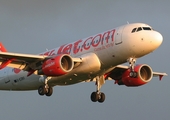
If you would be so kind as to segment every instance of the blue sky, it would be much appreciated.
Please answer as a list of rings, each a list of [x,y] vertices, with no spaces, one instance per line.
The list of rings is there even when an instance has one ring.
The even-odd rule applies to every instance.
[[[169,40],[170,36],[169,32],[170,24],[169,26],[170,17],[169,13],[170,9],[169,5],[170,1],[166,0],[158,1],[160,0],[138,1],[132,0],[126,1],[121,0],[117,1],[111,0],[93,0],[89,1],[77,0],[21,0],[0,0],[0,39],[10,52],[27,53],[35,54],[40,53],[48,49],[54,48],[63,44],[87,37],[89,36],[128,23],[141,22],[149,24],[163,35],[164,40],[161,46],[152,53],[138,60],[137,63],[147,63],[152,67],[154,71],[166,72],[169,73],[169,47],[170,43]],[[0,91],[0,107],[1,105],[0,114],[0,119],[22,119],[26,120],[35,119],[39,120],[56,119],[62,120],[69,119],[94,120],[109,119],[121,120],[124,119],[129,120],[136,119],[141,120],[148,119],[153,120],[158,119],[169,120],[170,116],[169,112],[170,110],[170,103],[169,105],[170,97],[169,88],[170,83],[168,75],[161,81],[154,77],[151,82],[141,87],[133,88],[122,86],[114,85],[112,81],[107,81],[100,90],[106,94],[106,100],[103,104],[97,103],[92,103],[90,99],[90,95],[95,89],[95,83],[81,83],[74,85],[62,87],[54,87],[54,94],[50,97],[45,97],[39,96],[37,91],[18,92],[10,91]]]

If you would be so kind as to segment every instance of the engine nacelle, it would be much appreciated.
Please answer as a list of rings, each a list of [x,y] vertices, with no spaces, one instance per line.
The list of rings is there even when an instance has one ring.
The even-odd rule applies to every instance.
[[[145,84],[149,82],[149,80],[150,82],[153,76],[152,68],[148,65],[144,64],[140,64],[142,65],[138,65],[134,67],[134,71],[138,74],[137,75],[136,77],[130,77],[130,71],[131,73],[130,69],[126,70],[123,74],[122,77],[122,81],[121,81],[124,85],[134,87],[132,86],[136,87],[134,86],[140,86]]]
[[[42,67],[39,71],[38,69],[38,74],[41,75],[54,76],[58,76],[63,75],[69,72],[73,69],[74,65],[72,58],[68,55],[66,54],[63,54],[56,56],[53,58],[51,58],[47,60],[42,64]]]

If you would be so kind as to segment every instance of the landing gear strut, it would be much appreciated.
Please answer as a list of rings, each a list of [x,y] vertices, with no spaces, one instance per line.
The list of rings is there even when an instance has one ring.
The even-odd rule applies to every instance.
[[[105,83],[104,76],[99,76],[101,77],[97,76],[96,79],[96,84],[97,88],[96,92],[92,92],[91,97],[91,101],[93,102],[97,102],[97,101],[101,103],[105,101],[105,94],[101,92],[100,91],[101,86]]]
[[[38,89],[38,91],[39,95],[44,96],[42,95],[51,96],[53,92],[53,88],[47,84],[47,83],[49,79],[48,77],[46,78],[45,79],[45,85],[40,86]]]
[[[134,71],[134,67],[136,62],[136,59],[134,58],[130,58],[127,60],[129,63],[130,72],[129,76],[134,78],[137,77],[137,72]]]

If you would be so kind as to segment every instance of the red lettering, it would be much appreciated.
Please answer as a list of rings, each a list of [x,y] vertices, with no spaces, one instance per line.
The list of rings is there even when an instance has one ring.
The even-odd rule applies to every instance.
[[[54,54],[55,50],[51,50],[49,53],[49,56],[55,55],[55,52]]]
[[[40,54],[41,55],[51,56],[55,54],[55,50],[50,50],[52,51],[48,51]]]
[[[91,46],[96,47],[100,45],[102,45],[106,43],[109,43],[109,40],[113,42],[114,42],[114,35],[116,30],[114,29],[115,30],[111,30],[101,34],[99,34],[93,37],[90,37],[85,40],[79,40],[77,41],[73,44],[63,45],[58,49],[57,54],[70,54],[72,49],[73,51],[73,53],[76,54],[80,51],[81,52],[82,52],[84,48],[84,50],[89,50]],[[44,55],[53,55],[55,54],[55,50],[51,50],[53,51],[48,52],[50,51],[44,53]],[[82,46],[78,45],[82,42],[84,41],[83,45]],[[107,45],[106,47],[108,47]]]
[[[83,40],[78,40],[78,41],[74,43],[73,53],[75,54],[79,52],[79,48],[77,47],[79,47],[79,43],[83,42],[81,41]]]
[[[68,44],[63,50],[62,53],[69,54],[70,54],[72,48],[72,44]]]
[[[63,47],[66,45],[63,45],[61,46],[60,47],[58,50],[57,54],[62,54]]]
[[[112,41],[114,41],[114,37],[115,29],[104,33],[103,35],[101,44],[103,45],[105,39],[106,43],[110,42],[108,41],[110,36],[112,39]],[[112,33],[112,34],[111,35],[111,33]]]
[[[48,51],[43,54],[47,56],[49,55],[49,51]]]
[[[93,37],[89,37],[91,38],[86,39],[83,45],[85,50],[88,50],[90,47],[92,40]],[[88,43],[89,43],[89,45],[85,44]],[[90,40],[90,42],[86,42],[89,41]]]
[[[92,41],[92,45],[93,47],[97,47],[99,44],[102,37],[102,34],[98,34],[98,35],[94,37]],[[95,42],[96,42],[96,43],[95,44]]]

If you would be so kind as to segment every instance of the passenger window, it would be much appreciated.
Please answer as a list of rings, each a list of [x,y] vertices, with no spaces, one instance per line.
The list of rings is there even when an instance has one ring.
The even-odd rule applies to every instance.
[[[137,32],[142,30],[142,28],[140,26],[137,30]]]
[[[134,28],[131,33],[135,32],[137,28]]]

